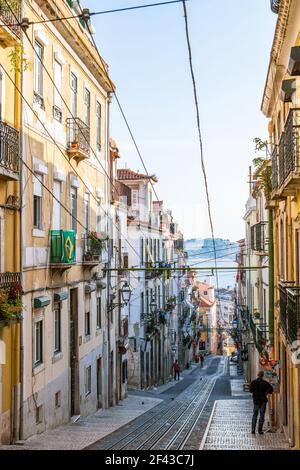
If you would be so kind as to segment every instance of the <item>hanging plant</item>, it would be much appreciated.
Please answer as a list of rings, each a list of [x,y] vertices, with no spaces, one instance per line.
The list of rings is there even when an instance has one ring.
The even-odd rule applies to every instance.
[[[21,73],[22,71],[31,70],[31,63],[26,57],[23,46],[17,46],[10,51],[8,55],[10,61],[11,67],[10,71],[12,72],[16,72]]]
[[[97,260],[100,256],[102,252],[105,247],[105,243],[109,238],[107,234],[94,232],[90,232],[87,237],[88,241],[88,245],[84,255],[86,260],[91,260],[97,258]]]
[[[254,138],[255,146],[255,151],[258,152],[260,151],[265,152],[265,157],[260,156],[253,159],[253,163],[256,168],[260,168],[259,174],[258,174],[254,191],[255,194],[258,194],[262,190],[267,201],[270,199],[272,191],[272,169],[270,165],[270,159],[268,147],[268,141],[263,141],[259,138]]]
[[[24,307],[22,303],[21,297],[22,293],[22,289],[19,283],[17,283],[10,288],[0,290],[0,320],[8,322],[14,321],[18,321],[22,319],[22,312]]]
[[[17,12],[18,9],[20,5],[20,0],[0,0],[0,12],[7,13],[11,13],[11,11],[16,12]]]

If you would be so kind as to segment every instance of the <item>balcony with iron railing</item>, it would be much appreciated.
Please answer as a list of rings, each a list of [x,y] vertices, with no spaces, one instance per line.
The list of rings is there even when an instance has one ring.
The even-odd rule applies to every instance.
[[[287,335],[289,343],[292,345],[294,341],[300,340],[300,287],[292,287],[287,289]]]
[[[271,158],[272,164],[272,178],[271,176],[272,182],[272,189],[273,191],[277,189],[279,184],[278,165],[278,148],[276,145],[273,150]]]
[[[294,195],[299,187],[300,181],[300,164],[299,153],[300,149],[299,144],[300,120],[300,108],[292,108],[289,112],[285,125],[284,131],[281,136],[279,144],[272,154],[272,190],[273,188],[272,198],[280,196],[287,196]]]
[[[267,232],[268,222],[259,222],[251,227],[251,249],[262,254],[266,254],[268,250],[268,239]]]
[[[21,274],[18,272],[5,272],[0,274],[0,328],[8,326],[12,323],[18,322],[22,319],[22,315],[23,307],[21,299],[22,294],[21,279]]]
[[[268,326],[260,320],[258,319],[255,320],[252,315],[249,315],[249,323],[250,329],[254,343],[258,352],[262,352],[266,345],[268,337]]]
[[[18,23],[22,22],[21,21],[21,2],[18,0],[0,0],[0,39],[1,45],[5,47],[9,47],[14,46],[16,42],[20,39],[21,35],[21,29]]]
[[[279,297],[280,317],[280,322],[281,328],[285,335],[286,335],[287,329],[287,287],[286,283],[281,282],[280,281],[278,285],[279,293]]]
[[[295,341],[300,339],[300,286],[295,286],[293,282],[280,282],[278,286],[279,287],[280,301],[279,303],[280,307],[280,322],[282,330],[289,343],[291,344]]]
[[[271,9],[273,13],[277,14],[279,13],[279,9],[281,0],[270,0],[270,3]]]
[[[0,178],[8,180],[18,180],[19,176],[20,152],[20,148],[19,131],[13,127],[0,120]]]
[[[70,158],[73,158],[79,162],[82,160],[89,158],[90,148],[90,129],[81,119],[77,118],[69,118],[66,120],[67,130],[67,152]]]
[[[5,273],[0,273],[0,289],[9,289],[19,283],[20,283],[21,279],[21,276],[19,272],[3,272]]]
[[[102,253],[104,246],[104,241],[100,239],[96,233],[90,233],[89,235],[85,235],[82,240],[83,246],[83,260],[82,262],[84,266],[91,267],[97,266],[101,262],[102,258]]]

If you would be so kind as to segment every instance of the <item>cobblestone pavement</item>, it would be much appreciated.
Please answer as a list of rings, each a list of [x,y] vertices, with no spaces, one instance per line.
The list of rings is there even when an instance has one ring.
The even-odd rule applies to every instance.
[[[209,356],[206,360],[203,368],[195,364],[190,369],[183,372],[179,381],[171,381],[165,385],[147,390],[130,392],[128,397],[115,407],[100,411],[91,416],[32,437],[21,445],[7,446],[0,446],[0,450],[39,450],[122,449],[126,450],[147,449],[215,450],[234,449],[273,450],[290,449],[283,434],[267,432],[263,435],[252,435],[250,431],[251,426],[252,408],[251,394],[243,392],[243,378],[238,372],[236,365],[228,362],[227,358]]]
[[[142,414],[147,412],[162,402],[163,399],[150,397],[138,397],[131,394],[118,405],[106,410],[101,410],[91,416],[81,419],[75,423],[68,424],[32,437],[25,441],[23,445],[0,446],[0,450],[79,450],[102,438],[118,429]]]
[[[164,402],[146,414],[135,420],[127,426],[111,434],[88,447],[89,450],[106,450],[110,449],[119,450],[161,450],[198,449],[210,415],[211,407],[207,406],[217,378],[228,374],[227,363],[223,357],[211,357],[206,359],[207,364],[205,368],[195,366],[190,374],[171,388],[166,387],[159,397],[164,397]],[[142,392],[147,394],[153,392]]]
[[[109,409],[101,410],[94,414],[88,417],[79,419],[76,423],[69,423],[54,429],[32,437],[25,441],[17,445],[0,445],[0,450],[78,450],[82,449],[112,433],[118,429],[127,426],[129,423],[145,413],[149,413],[151,409],[162,403],[169,389],[177,387],[180,390],[188,386],[191,380],[195,380],[192,376],[197,368],[194,364],[191,369],[183,371],[178,382],[171,381],[159,387],[152,388],[148,391],[134,391],[129,392],[128,397],[117,405]]]
[[[274,433],[266,432],[262,435],[252,435],[250,431],[253,406],[251,399],[243,400],[235,399],[233,400],[217,400],[213,409],[212,416],[207,428],[207,432],[204,437],[200,447],[201,450],[285,450],[289,449],[288,443],[282,433]]]

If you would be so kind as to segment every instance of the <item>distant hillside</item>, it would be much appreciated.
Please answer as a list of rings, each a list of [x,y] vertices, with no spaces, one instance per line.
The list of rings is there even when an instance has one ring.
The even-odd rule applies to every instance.
[[[185,251],[187,251],[190,256],[206,259],[212,258],[213,254],[213,239],[209,238],[204,239],[191,239],[185,241]],[[226,258],[234,260],[236,258],[236,254],[238,250],[238,244],[225,239],[219,238],[215,239],[216,251],[218,257]]]

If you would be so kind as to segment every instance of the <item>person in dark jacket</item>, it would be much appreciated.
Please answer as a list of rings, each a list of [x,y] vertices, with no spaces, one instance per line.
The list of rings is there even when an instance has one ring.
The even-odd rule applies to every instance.
[[[258,411],[260,414],[258,426],[258,430],[259,434],[263,434],[263,427],[267,401],[268,403],[267,395],[273,393],[273,388],[267,381],[263,380],[264,372],[260,371],[257,379],[252,381],[250,385],[250,393],[252,393],[254,406],[252,421],[252,434],[255,434],[256,427],[258,415]]]

